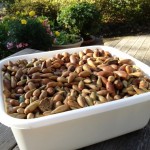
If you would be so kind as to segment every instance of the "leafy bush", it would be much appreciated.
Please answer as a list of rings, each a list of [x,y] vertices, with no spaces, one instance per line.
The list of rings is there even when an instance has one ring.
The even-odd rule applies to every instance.
[[[123,17],[122,15],[123,20],[122,22],[117,20],[118,12],[114,13],[116,12],[113,13],[114,19],[114,21],[109,21],[105,24],[107,25],[113,29],[115,29],[112,33],[113,35],[116,31],[116,35],[130,34],[133,33],[147,32],[150,31],[148,28],[150,21],[150,1],[148,2],[147,0],[143,1],[144,0],[138,0],[130,1],[124,0],[124,7],[122,7],[122,11]],[[145,8],[142,6],[146,6]],[[114,28],[111,27],[114,26]],[[116,30],[117,28],[118,30],[118,31]],[[148,4],[149,2],[149,6]],[[146,8],[147,6],[147,10]]]
[[[131,0],[133,1],[125,0],[106,0],[96,0],[97,5],[101,11],[103,15],[103,22],[115,23],[119,23],[124,22],[124,23],[129,22],[139,22],[141,20],[145,19],[145,16],[143,16],[145,11],[149,12],[149,15],[148,12],[146,16],[149,16],[149,20],[150,18],[150,1],[148,0]]]
[[[123,34],[127,34],[133,32],[137,33],[141,31],[150,32],[149,26],[150,22],[150,0],[98,0],[77,0],[79,1],[73,0],[43,0],[31,0],[7,0],[7,2],[11,1],[15,1],[15,3],[11,5],[8,5],[8,10],[7,8],[8,13],[14,14],[18,11],[22,11],[28,12],[32,10],[36,11],[38,15],[42,15],[46,16],[56,24],[57,13],[67,6],[72,5],[75,3],[86,2],[93,4],[97,7],[102,15],[102,19],[101,28],[102,33],[101,34],[109,36],[113,35],[114,36]],[[5,0],[1,0],[1,1],[6,2]]]
[[[32,2],[26,1],[28,2],[19,2],[12,5],[9,5],[11,6],[7,9],[9,14],[12,13],[10,14],[14,14],[18,11],[21,12],[26,13],[30,11],[34,10],[38,16],[42,16],[41,15],[48,17],[51,20],[55,20],[57,16],[58,6],[53,4],[53,3],[47,1],[47,2],[42,1],[40,2]]]
[[[95,34],[99,32],[101,24],[100,25],[101,17],[100,13],[99,11],[94,4],[89,3],[85,2],[80,2],[82,3],[78,3],[72,4],[67,7],[62,8],[59,14],[58,15],[57,20],[60,26],[62,26],[67,30],[72,33],[80,33],[81,35],[81,36],[89,34]]]
[[[48,19],[45,19],[45,17],[37,17],[36,18],[34,10],[29,13],[29,16],[23,16],[19,14],[18,13],[15,17],[13,16],[5,17],[3,20],[3,22],[7,22],[7,33],[4,34],[7,35],[5,39],[3,37],[3,46],[5,43],[5,48],[12,50],[19,50],[28,47],[35,49],[48,50],[51,46],[52,42],[50,26],[49,27]],[[3,33],[5,31],[4,29]],[[2,22],[1,25],[2,27]]]
[[[62,31],[58,32],[60,31],[55,31],[54,34],[54,43],[53,41],[54,45],[62,45],[73,44],[78,42],[81,41],[81,37],[77,35],[73,34],[70,34],[65,31]]]
[[[7,37],[8,30],[8,26],[7,22],[0,22],[0,49],[3,49],[5,46],[5,42],[8,36]]]
[[[5,43],[7,39],[8,36],[7,35],[8,32],[7,27],[7,22],[0,22],[0,58],[3,58],[9,55],[10,53],[10,51],[7,51],[6,48],[6,43]]]

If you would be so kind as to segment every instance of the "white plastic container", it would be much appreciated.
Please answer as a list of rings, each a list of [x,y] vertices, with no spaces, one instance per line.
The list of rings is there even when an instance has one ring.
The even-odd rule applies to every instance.
[[[52,115],[30,120],[13,118],[6,114],[4,107],[2,89],[0,92],[0,122],[11,128],[18,144],[20,149],[23,150],[70,150],[79,148],[83,147],[102,141],[125,134],[142,128],[148,123],[150,116],[150,92],[135,96],[116,101],[105,103],[100,105],[92,106],[80,109]],[[0,70],[5,63],[9,60],[14,61],[20,59],[26,59],[30,60],[32,58],[45,58],[50,57],[58,53],[62,53],[63,51],[67,51],[71,53],[83,50],[85,47],[75,48],[56,51],[44,52],[33,54],[18,56],[12,58],[8,58],[0,62]],[[104,46],[91,46],[87,48],[93,49],[100,48],[106,51],[108,51],[113,55],[123,58],[129,58],[133,60],[137,66],[138,66],[150,77],[150,67],[137,60],[130,56],[116,49],[110,47]],[[2,88],[2,76],[0,79],[0,85]]]

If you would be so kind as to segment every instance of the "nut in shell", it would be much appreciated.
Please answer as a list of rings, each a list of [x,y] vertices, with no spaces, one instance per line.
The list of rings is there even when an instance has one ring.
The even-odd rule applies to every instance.
[[[83,65],[83,70],[86,71],[91,72],[91,71],[90,67],[86,64]]]
[[[65,100],[64,99],[64,97],[60,94],[56,94],[53,99],[54,102],[61,101]]]
[[[92,74],[88,71],[83,71],[79,73],[79,76],[85,78],[90,76]]]
[[[72,100],[68,100],[67,103],[70,108],[72,107],[77,108],[82,108],[80,106],[76,101]]]
[[[52,106],[50,102],[50,99],[46,98],[45,98],[41,100],[38,107],[39,107],[39,108],[42,112],[49,111],[51,110]]]
[[[88,59],[87,61],[88,65],[94,69],[96,69],[96,66],[92,60]]]
[[[88,105],[90,106],[94,105],[93,101],[89,96],[85,96],[85,100]]]
[[[69,106],[65,104],[63,105],[62,105],[54,109],[51,113],[51,114],[55,114],[67,111],[69,110]]]
[[[39,106],[39,102],[41,101],[36,100],[38,101],[35,101],[31,103],[25,108],[24,113],[26,114],[31,113]]]
[[[87,105],[84,97],[80,95],[79,95],[77,99],[77,101],[80,107],[86,107]]]
[[[129,59],[121,59],[117,57],[113,56],[108,52],[101,49],[97,49],[93,50],[89,48],[85,48],[84,51],[80,51],[79,53],[75,53],[71,54],[64,52],[62,54],[58,54],[51,58],[35,58],[29,61],[25,59],[14,62],[9,62],[3,66],[2,70],[3,80],[3,91],[5,102],[6,107],[6,112],[12,116],[17,118],[28,119],[36,118],[48,115],[59,113],[66,111],[77,109],[95,105],[115,100],[119,100],[123,98],[140,94],[150,91],[150,79],[144,75],[144,73]]]
[[[68,83],[70,83],[76,78],[77,74],[75,72],[71,72],[69,75],[68,79]]]

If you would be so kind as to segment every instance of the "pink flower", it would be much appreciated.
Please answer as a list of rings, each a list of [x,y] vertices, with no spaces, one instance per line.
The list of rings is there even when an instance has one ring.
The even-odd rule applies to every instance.
[[[28,45],[28,43],[24,43],[24,46],[27,47]]]
[[[50,35],[53,36],[53,32],[51,30]]]
[[[30,44],[26,43],[18,43],[20,44],[16,44],[16,46],[19,50],[19,48],[24,48],[28,46]]]
[[[8,42],[7,45],[7,49],[12,49],[14,46],[12,42]]]
[[[18,43],[20,44],[16,44],[16,46],[18,49],[23,47],[22,43]]]

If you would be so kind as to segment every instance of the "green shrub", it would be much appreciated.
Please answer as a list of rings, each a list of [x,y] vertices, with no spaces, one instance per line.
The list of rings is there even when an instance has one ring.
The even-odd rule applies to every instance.
[[[54,45],[62,45],[73,44],[81,41],[81,37],[77,35],[73,34],[70,34],[65,31],[62,31],[58,32],[60,31],[55,31],[54,34]]]
[[[54,3],[48,2],[30,2],[26,1],[28,2],[24,2],[20,3],[22,2],[17,3],[17,2],[14,4],[10,6],[11,7],[7,9],[9,14],[12,13],[10,14],[14,14],[18,11],[21,12],[26,13],[30,11],[34,10],[38,16],[42,16],[41,15],[48,17],[51,20],[56,20],[58,8],[58,6],[53,4]]]
[[[138,32],[141,30],[146,29],[147,33],[149,29],[150,19],[150,0],[77,0],[34,0],[34,3],[33,0],[15,0],[15,4],[9,5],[8,10],[7,8],[8,13],[14,14],[18,11],[22,12],[22,10],[26,12],[33,10],[35,10],[38,15],[42,15],[46,16],[51,20],[56,21],[57,15],[57,13],[67,6],[72,5],[75,3],[86,2],[93,4],[97,7],[102,15],[102,23],[99,25],[102,25],[102,34],[112,35],[110,34],[116,35],[121,34],[130,33],[131,31]],[[12,0],[6,0],[9,1],[14,1]],[[5,2],[4,0],[2,1]],[[78,15],[78,10],[77,13]]]
[[[8,30],[8,26],[7,22],[0,22],[0,49],[3,49],[5,46],[5,41],[7,40],[8,34],[7,36]]]
[[[8,27],[7,35],[7,39],[3,39],[5,40],[5,44],[8,50],[9,49],[13,49],[18,50],[23,49],[27,47],[33,48],[34,49],[49,50],[49,49],[51,46],[52,42],[51,35],[51,31],[49,26],[48,19],[46,19],[43,17],[38,17],[34,16],[36,12],[32,11],[28,14],[31,16],[23,16],[18,14],[18,15],[14,17],[15,16],[6,17],[4,18],[4,22],[7,22]]]
[[[128,22],[130,23],[134,22],[137,23],[143,20],[149,19],[150,21],[150,1],[148,0],[131,0],[133,1],[127,0],[95,0],[97,6],[101,11],[103,15],[103,22],[111,23],[112,21],[113,25],[115,23],[124,23]]]
[[[149,26],[150,24],[150,1],[148,0],[131,0],[133,1],[127,0],[95,0],[96,5],[100,10],[103,15],[102,20],[102,34],[108,36],[124,35],[134,33],[147,32],[145,33],[150,32]]]
[[[99,32],[101,24],[100,25],[101,20],[101,16],[99,11],[95,6],[95,5],[90,3],[84,2],[80,2],[82,3],[78,3],[72,4],[67,7],[63,7],[58,15],[57,20],[59,25],[64,27],[67,30],[72,33],[80,33],[81,35],[81,36],[89,34],[95,34]]]
[[[0,22],[0,59],[5,57],[9,55],[9,53],[8,55],[9,51],[5,51],[6,49],[5,43],[7,39],[7,32],[8,34],[7,30],[7,26],[6,22]]]

